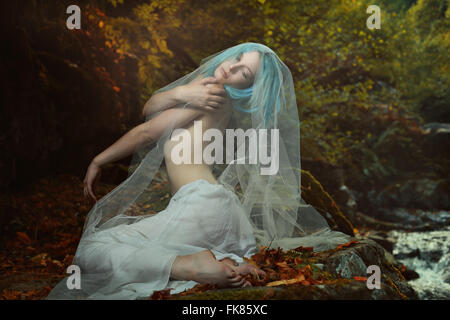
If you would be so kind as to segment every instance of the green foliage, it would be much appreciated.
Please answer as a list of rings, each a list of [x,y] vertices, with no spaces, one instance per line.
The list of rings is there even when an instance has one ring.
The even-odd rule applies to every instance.
[[[378,180],[394,175],[402,175],[402,164],[413,162],[405,156],[416,150],[416,158],[423,158],[419,143],[420,139],[410,137],[417,134],[417,125],[425,121],[449,121],[449,66],[448,62],[450,1],[431,0],[405,1],[380,1],[381,15],[381,29],[368,30],[366,8],[373,3],[368,0],[281,0],[277,1],[259,0],[242,1],[238,0],[212,2],[204,0],[165,1],[159,0],[138,3],[130,17],[110,19],[105,28],[107,34],[119,49],[134,54],[139,60],[139,75],[144,87],[142,98],[143,104],[154,90],[195,69],[203,58],[211,54],[242,42],[251,41],[264,43],[275,51],[291,70],[296,86],[302,137],[302,157],[323,160],[341,166],[350,166],[365,179]]]

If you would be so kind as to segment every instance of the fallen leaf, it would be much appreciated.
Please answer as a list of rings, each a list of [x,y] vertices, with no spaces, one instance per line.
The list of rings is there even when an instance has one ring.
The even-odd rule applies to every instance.
[[[311,252],[313,251],[313,247],[306,247],[300,246],[298,247],[293,250],[300,252]]]
[[[354,276],[353,279],[359,281],[365,281],[363,282],[367,281],[367,277],[358,276]]]
[[[31,240],[26,233],[22,232],[17,232],[17,234],[18,240],[22,242],[23,243],[27,244],[31,244],[32,242]]]
[[[341,244],[336,247],[336,250],[339,250],[345,247],[347,247],[353,244],[359,243],[358,242],[357,240],[353,240],[346,243],[342,244]]]

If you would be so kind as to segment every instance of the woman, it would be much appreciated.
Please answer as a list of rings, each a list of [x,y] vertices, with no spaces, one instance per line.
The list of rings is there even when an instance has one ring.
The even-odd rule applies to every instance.
[[[241,287],[251,285],[243,277],[250,273],[264,277],[264,271],[243,262],[243,257],[250,258],[257,250],[257,244],[266,245],[274,244],[287,249],[301,245],[313,245],[321,250],[349,240],[344,234],[330,231],[325,221],[315,209],[303,203],[300,194],[299,120],[292,77],[289,70],[269,47],[255,43],[244,43],[220,52],[203,60],[198,69],[156,92],[142,110],[148,121],[133,129],[93,160],[88,169],[85,180],[85,194],[95,199],[93,188],[99,177],[103,165],[133,153],[138,166],[123,183],[96,203],[87,217],[80,242],[73,263],[81,268],[81,288],[69,290],[65,279],[56,286],[47,299],[85,298],[90,299],[132,299],[148,297],[154,291],[172,287],[175,294],[198,283],[214,283],[222,287]],[[207,145],[204,135],[199,137],[195,124],[201,121],[202,129],[214,129],[216,139],[230,128],[239,128],[248,135],[235,146],[226,146],[226,154],[236,153],[237,158],[223,165],[223,155],[216,147],[214,164],[198,161],[188,150],[203,150]],[[155,215],[146,215],[138,210],[149,186],[164,159],[173,196],[167,208]],[[272,151],[274,156],[271,160],[277,162],[277,171],[262,175],[262,165]],[[267,130],[279,132],[278,139],[266,140]],[[147,145],[155,145],[150,151],[145,150]],[[181,164],[178,159],[181,154],[185,161]],[[253,149],[257,140],[259,150]],[[182,152],[178,150],[182,139]],[[238,183],[240,198],[236,193]],[[257,158],[259,162],[250,161]]]

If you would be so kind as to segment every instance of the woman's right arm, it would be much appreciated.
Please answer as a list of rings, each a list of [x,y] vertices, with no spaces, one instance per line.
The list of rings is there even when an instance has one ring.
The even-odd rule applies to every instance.
[[[215,77],[208,77],[203,79],[198,78],[186,85],[182,85],[166,91],[155,94],[148,100],[143,109],[143,116],[145,117],[160,111],[163,111],[181,104],[190,104],[193,108],[197,107],[206,111],[210,111],[218,108],[226,102],[227,93],[223,87]]]
[[[182,97],[182,87],[178,86],[170,90],[153,95],[145,104],[142,112],[144,117],[150,114],[153,114],[159,111],[162,111],[172,107],[183,102]]]

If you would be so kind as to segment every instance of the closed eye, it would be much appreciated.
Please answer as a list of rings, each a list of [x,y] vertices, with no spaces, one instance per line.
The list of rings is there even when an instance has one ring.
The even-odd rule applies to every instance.
[[[236,57],[236,61],[240,61],[242,57],[243,53],[241,53]],[[243,70],[242,75],[245,76],[243,77],[247,79],[248,77],[247,75]]]

